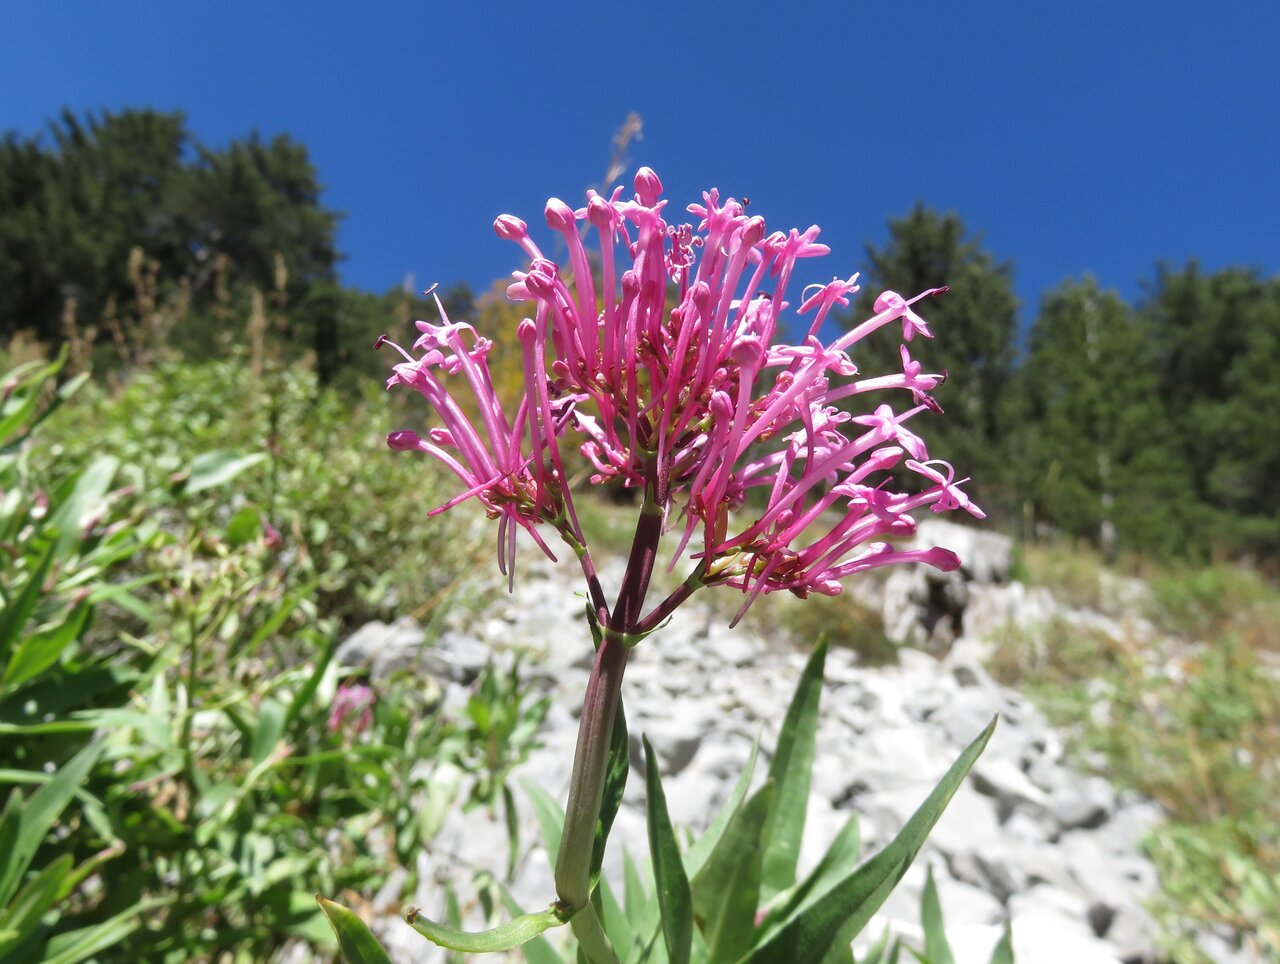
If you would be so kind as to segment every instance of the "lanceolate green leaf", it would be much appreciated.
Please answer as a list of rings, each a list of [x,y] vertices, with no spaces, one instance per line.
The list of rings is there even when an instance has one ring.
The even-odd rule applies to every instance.
[[[340,951],[347,964],[391,964],[390,958],[362,919],[343,905],[317,895],[316,899],[338,940]]]
[[[786,921],[769,936],[745,959],[755,964],[788,964],[795,961],[821,961],[828,953],[849,943],[878,909],[909,866],[954,793],[988,742],[996,724],[994,718],[990,725],[966,748],[925,801],[891,843],[873,858],[832,887],[822,898],[809,904]]]
[[[46,867],[22,888],[8,906],[0,909],[0,960],[6,959],[7,954],[22,943],[38,926],[41,918],[58,897],[60,889],[73,868],[73,856],[65,854]]]
[[[777,748],[770,765],[769,776],[776,786],[765,832],[766,848],[764,854],[761,897],[764,901],[793,885],[803,832],[814,757],[819,705],[828,645],[825,638],[820,640],[804,669],[781,728]]]
[[[264,453],[256,453],[241,457],[230,451],[209,451],[196,456],[190,464],[184,492],[189,495],[224,484],[230,481],[247,469],[260,462],[266,457]]]
[[[750,948],[759,899],[762,862],[762,834],[775,787],[772,782],[767,782],[735,814],[706,863],[692,882],[694,911],[708,946],[711,964],[735,961]]]
[[[644,737],[643,746],[645,755],[648,832],[663,933],[670,964],[689,964],[693,932],[693,919],[691,891],[669,816],[655,756],[648,740]]]
[[[63,559],[81,539],[81,521],[106,494],[120,466],[120,459],[109,455],[100,455],[81,473],[68,492],[59,491],[65,496],[51,516],[47,525],[58,531],[56,556]]]
[[[541,787],[529,780],[522,780],[521,784],[532,806],[548,854],[553,861],[559,849],[565,815],[562,807]]]
[[[921,911],[924,936],[924,954],[931,964],[955,964],[951,948],[947,940],[941,905],[931,866],[927,874],[926,882],[922,897],[922,907]]]
[[[994,948],[989,964],[1014,964],[1014,957],[1012,945],[1012,938],[1010,926],[1007,921],[1001,938]]]
[[[770,909],[762,925],[763,932],[767,933],[778,924],[792,917],[822,897],[856,866],[861,843],[858,818],[855,814],[850,817],[818,864],[805,879],[793,888],[778,895]]]
[[[419,933],[437,945],[448,949],[472,953],[483,953],[509,950],[519,947],[550,928],[560,926],[568,919],[552,908],[539,913],[523,915],[506,924],[481,932],[468,932],[437,923],[422,916],[412,907],[406,914],[405,920]]]
[[[21,809],[17,821],[17,830],[8,859],[0,871],[0,906],[6,905],[15,892],[41,841],[80,787],[102,750],[102,742],[94,742],[87,746],[60,768],[52,780],[35,793]]]
[[[19,640],[24,627],[33,610],[41,594],[44,581],[54,557],[56,546],[50,542],[40,559],[29,570],[26,580],[21,589],[0,611],[0,662],[5,662],[12,648]]]
[[[71,931],[58,934],[48,942],[42,964],[74,964],[94,957],[104,950],[121,943],[140,927],[142,917],[156,908],[172,903],[175,898],[171,895],[161,898],[154,898],[141,901],[126,910],[104,921]]]
[[[56,663],[67,646],[77,639],[87,624],[92,609],[87,603],[81,603],[70,612],[65,614],[61,622],[51,628],[26,636],[13,652],[0,682],[0,692],[20,686],[37,676]]]
[[[753,775],[760,743],[757,739],[736,785],[707,829],[689,848],[685,856],[685,865],[687,873],[691,875],[698,873],[720,838],[732,817],[745,798]]]

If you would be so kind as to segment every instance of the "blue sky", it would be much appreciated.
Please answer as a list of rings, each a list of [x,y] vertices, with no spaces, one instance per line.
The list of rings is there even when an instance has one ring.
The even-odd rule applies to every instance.
[[[863,267],[865,242],[882,242],[887,218],[905,213],[916,200],[958,212],[998,258],[1013,260],[1026,319],[1046,289],[1085,272],[1134,299],[1158,260],[1280,269],[1280,4],[1187,2],[789,3],[494,4],[482,2],[267,3],[222,0],[200,4],[60,2],[8,4],[0,31],[0,128],[35,133],[56,111],[147,106],[185,111],[196,137],[215,146],[250,130],[290,133],[308,145],[332,207],[347,212],[340,233],[345,282],[384,291],[412,274],[420,285],[464,279],[480,288],[518,265],[518,252],[492,235],[491,219],[506,211],[538,223],[546,196],[577,202],[606,167],[611,136],[630,111],[644,117],[643,139],[628,151],[633,163],[653,166],[681,207],[710,185],[751,202],[773,229],[819,223],[833,254],[807,265],[816,281]]]

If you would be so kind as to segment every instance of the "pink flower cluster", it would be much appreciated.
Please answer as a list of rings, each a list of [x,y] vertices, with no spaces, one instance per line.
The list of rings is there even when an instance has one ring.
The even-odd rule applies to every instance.
[[[519,244],[531,262],[508,289],[508,298],[529,304],[529,315],[517,328],[527,388],[513,415],[502,410],[485,359],[493,344],[462,323],[416,323],[421,335],[387,384],[411,387],[427,398],[443,424],[423,437],[411,432],[392,433],[389,445],[432,454],[459,476],[465,489],[437,512],[473,496],[500,520],[500,562],[510,555],[520,525],[550,554],[534,527],[548,521],[572,544],[585,545],[565,481],[563,446],[574,444],[595,469],[591,481],[642,487],[680,543],[672,563],[693,544],[703,583],[732,584],[748,593],[747,605],[762,591],[838,593],[844,576],[887,564],[914,560],[953,570],[959,561],[948,549],[898,550],[885,539],[912,535],[916,509],[981,511],[961,492],[950,465],[929,458],[924,441],[907,426],[917,414],[939,408],[930,395],[946,375],[925,373],[907,349],[914,336],[933,337],[915,303],[946,289],[931,289],[909,300],[891,291],[879,295],[873,316],[825,345],[817,337],[825,318],[858,290],[856,275],[803,290],[796,313],[813,317],[800,344],[777,343],[798,260],[828,253],[817,228],[767,233],[764,220],[712,189],[687,209],[699,223],[668,223],[658,175],[641,167],[631,199],[588,192],[585,207],[575,210],[556,198],[546,203],[545,220],[567,250],[568,271],[543,255],[522,220],[505,214],[494,223],[499,236]],[[862,377],[847,351],[862,339],[894,322],[902,324],[901,372]],[[884,404],[865,414],[850,414],[851,398],[883,389],[901,389],[912,403],[899,412]],[[474,398],[479,418],[469,418],[445,385],[460,378]],[[900,464],[922,481],[916,492],[897,491],[892,471]]]
[[[352,684],[344,683],[338,687],[333,700],[327,726],[329,733],[335,733],[346,728],[353,737],[357,737],[372,724],[373,718],[374,693],[369,686],[359,683]]]

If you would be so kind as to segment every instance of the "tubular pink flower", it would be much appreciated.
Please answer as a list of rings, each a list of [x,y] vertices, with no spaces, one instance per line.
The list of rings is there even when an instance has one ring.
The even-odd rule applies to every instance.
[[[702,583],[733,585],[746,593],[744,609],[762,592],[835,593],[842,578],[878,566],[912,561],[953,569],[956,557],[942,549],[898,551],[883,540],[913,533],[916,509],[980,511],[960,489],[950,465],[930,460],[926,441],[905,422],[941,410],[931,395],[946,376],[926,372],[904,343],[934,334],[915,306],[947,289],[933,288],[909,299],[889,290],[876,299],[874,316],[824,344],[818,335],[827,319],[859,290],[857,273],[802,289],[797,314],[811,316],[804,329],[787,320],[787,293],[799,260],[828,253],[817,228],[769,233],[762,217],[748,215],[743,204],[712,189],[686,208],[696,224],[667,222],[660,178],[641,167],[628,199],[620,187],[608,197],[590,191],[579,210],[553,197],[543,209],[547,226],[563,238],[567,268],[544,257],[523,220],[506,214],[494,221],[497,235],[520,246],[530,264],[514,274],[507,297],[529,303],[530,316],[517,328],[527,387],[513,422],[493,395],[486,357],[492,346],[465,324],[419,325],[418,356],[396,366],[390,383],[410,386],[427,398],[443,424],[425,439],[407,431],[388,437],[393,449],[422,451],[442,460],[464,483],[455,501],[475,497],[499,518],[503,560],[510,555],[516,526],[550,523],[575,545],[584,544],[567,487],[561,445],[576,445],[592,467],[592,483],[611,481],[646,489],[665,525],[680,530],[673,566],[692,544]],[[850,357],[850,348],[894,321],[901,322],[901,372],[861,373]],[[837,407],[869,392],[903,391],[909,405],[848,412]],[[466,386],[479,417],[473,422],[448,393],[446,377]],[[901,492],[893,471],[902,457],[921,488]],[[748,522],[735,522],[734,511],[759,498]],[[798,345],[778,341],[788,328],[804,334]],[[590,252],[583,238],[595,232]]]

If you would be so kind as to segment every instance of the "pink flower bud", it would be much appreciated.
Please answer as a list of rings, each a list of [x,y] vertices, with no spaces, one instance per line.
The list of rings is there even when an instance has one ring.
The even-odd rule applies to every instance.
[[[387,437],[388,447],[396,451],[406,451],[418,449],[422,443],[421,438],[414,432],[406,430],[391,432]]]
[[[519,242],[528,237],[527,224],[522,220],[512,215],[504,214],[494,220],[494,230],[501,239]]]
[[[637,172],[634,180],[634,184],[638,199],[644,206],[651,207],[659,200],[663,189],[662,184],[657,174],[650,167],[641,167]]]
[[[548,226],[554,230],[561,231],[573,230],[576,225],[574,211],[564,202],[558,198],[553,197],[548,200],[545,209],[545,215]]]
[[[612,225],[613,219],[613,208],[605,199],[598,195],[593,194],[588,200],[587,209],[587,218],[597,229],[604,231]]]

